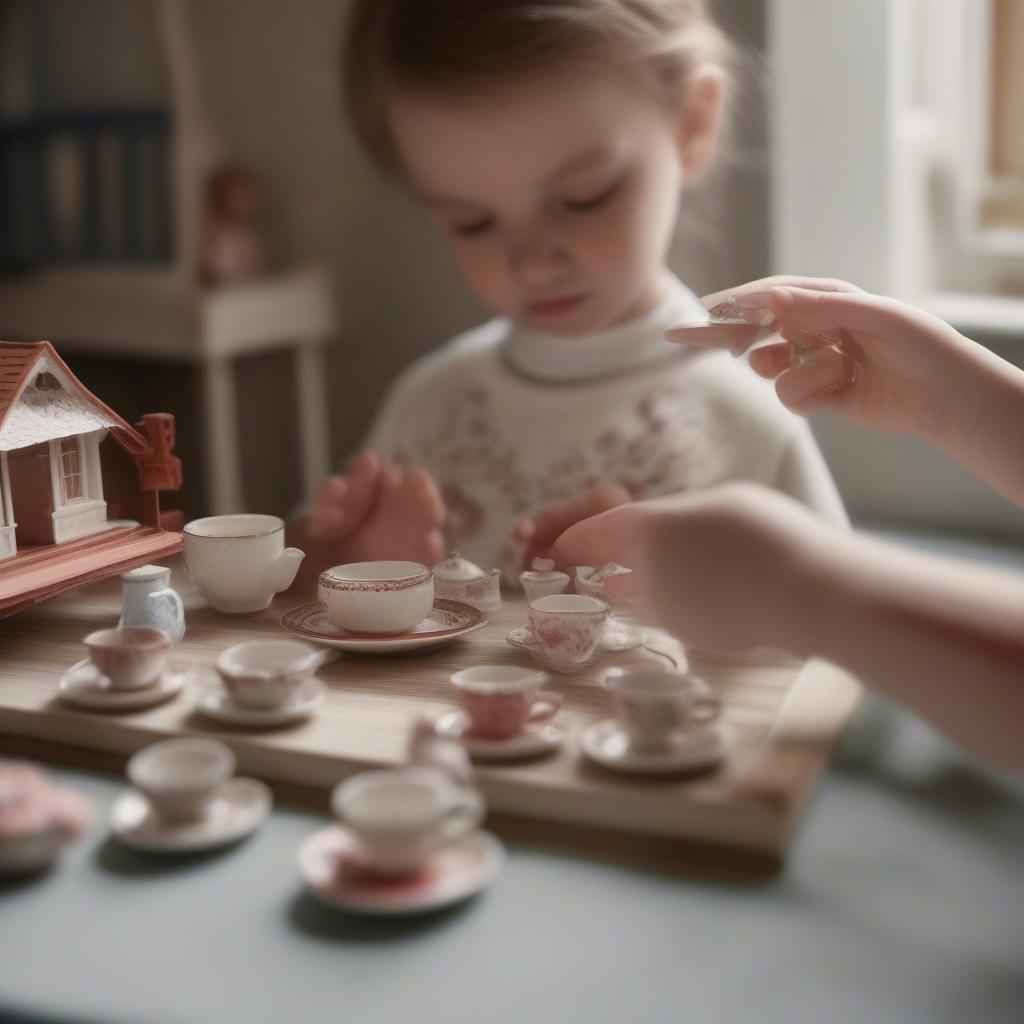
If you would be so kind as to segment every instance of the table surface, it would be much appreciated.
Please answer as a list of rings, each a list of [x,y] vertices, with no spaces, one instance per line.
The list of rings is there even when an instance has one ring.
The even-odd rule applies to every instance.
[[[328,911],[303,892],[296,865],[297,846],[328,816],[279,804],[261,832],[235,848],[178,861],[146,857],[119,846],[101,825],[65,853],[56,870],[29,882],[0,882],[0,1020],[212,1024],[329,1020],[369,1024],[396,1021],[676,1022],[698,1013],[704,1020],[777,1022],[1020,1022],[1024,1013],[1024,785],[980,767],[900,711],[873,697],[863,705],[801,828],[784,873],[768,880],[737,882],[646,868],[519,841],[510,843],[507,867],[490,891],[462,906],[427,918],[383,921]],[[93,795],[102,821],[123,784],[115,777],[53,768],[55,776]]]

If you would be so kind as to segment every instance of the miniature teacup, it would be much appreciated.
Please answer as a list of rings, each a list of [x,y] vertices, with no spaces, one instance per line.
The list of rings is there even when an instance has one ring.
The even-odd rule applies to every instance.
[[[477,827],[484,816],[484,803],[478,792],[457,783],[447,775],[433,768],[411,767],[401,769],[362,772],[343,781],[333,791],[331,805],[335,813],[351,831],[356,845],[355,858],[363,869],[381,875],[399,876],[413,873],[421,868],[435,851],[456,841]]]
[[[571,578],[565,573],[554,569],[554,561],[549,559],[534,559],[531,570],[521,573],[519,578],[525,593],[527,602],[531,603],[542,597],[564,593],[567,589]]]
[[[284,546],[284,521],[273,515],[239,514],[208,517],[186,523],[183,530],[183,546],[188,571],[215,610],[229,614],[249,614],[267,609],[275,595],[292,585],[304,556],[300,549]]]
[[[130,782],[146,796],[158,817],[168,822],[183,823],[201,820],[220,787],[233,776],[236,760],[231,749],[222,743],[200,738],[182,737],[159,742],[143,749],[129,760],[126,771]]]
[[[556,714],[562,703],[561,694],[539,690],[546,677],[544,673],[510,666],[493,666],[485,665],[471,668],[453,674],[450,681],[459,688],[460,703],[469,720],[470,732],[475,736],[490,739],[503,739],[516,735],[525,725],[548,720]]]
[[[109,679],[111,689],[120,690],[142,689],[155,683],[166,667],[170,638],[163,630],[148,626],[127,626],[97,630],[86,636],[83,641],[89,652],[91,660],[101,674]]]
[[[434,600],[434,584],[431,570],[421,564],[407,561],[367,561],[336,566],[321,573],[318,583],[318,595],[331,622],[350,632],[372,634],[398,634],[415,626],[431,612]]]
[[[615,715],[627,732],[632,746],[639,750],[663,750],[671,746],[680,734],[713,721],[721,712],[721,703],[704,681],[694,676],[670,672],[649,670],[609,675],[604,682],[611,693]]]
[[[605,602],[593,597],[582,595],[559,594],[542,597],[529,603],[528,614],[531,631],[550,661],[565,664],[579,664],[589,660],[602,636],[603,630],[610,614],[610,608]]]
[[[240,707],[255,709],[275,709],[284,705],[321,664],[326,655],[306,644],[291,640],[257,640],[242,642],[224,650],[217,659],[216,668],[231,699]]]

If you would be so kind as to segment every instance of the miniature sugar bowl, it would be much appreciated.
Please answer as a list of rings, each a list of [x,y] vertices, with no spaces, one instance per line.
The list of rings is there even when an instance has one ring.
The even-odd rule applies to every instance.
[[[123,608],[119,626],[151,626],[167,633],[172,643],[179,643],[185,635],[185,620],[183,604],[179,595],[170,587],[170,568],[156,565],[144,565],[122,574],[123,586]]]
[[[93,805],[86,796],[73,790],[53,785],[41,771],[27,764],[8,763],[0,765],[0,874],[17,875],[40,871],[50,865],[64,846],[84,833],[93,820]]]
[[[570,583],[570,577],[565,573],[554,569],[554,560],[537,558],[533,560],[531,570],[521,573],[519,578],[526,595],[527,601],[531,603],[543,597],[565,593]]]
[[[488,616],[495,614],[501,608],[500,579],[500,570],[494,568],[488,573],[470,561],[460,556],[458,552],[452,552],[446,559],[436,565],[433,570],[435,593],[437,597],[469,604]]]

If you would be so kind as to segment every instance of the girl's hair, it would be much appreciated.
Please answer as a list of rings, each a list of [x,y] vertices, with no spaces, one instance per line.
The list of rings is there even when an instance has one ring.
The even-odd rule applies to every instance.
[[[696,67],[712,65],[720,68],[727,85],[732,81],[733,48],[708,14],[705,0],[354,0],[343,47],[342,68],[345,107],[358,137],[378,166],[396,174],[402,170],[387,118],[388,91],[405,89],[461,96],[572,61],[615,67],[642,78],[664,99],[677,103]]]

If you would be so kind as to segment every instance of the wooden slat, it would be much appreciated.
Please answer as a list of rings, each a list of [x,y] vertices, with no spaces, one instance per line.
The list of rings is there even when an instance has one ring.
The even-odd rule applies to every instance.
[[[559,720],[569,728],[568,744],[556,757],[533,763],[479,769],[479,781],[493,812],[535,825],[539,836],[579,834],[617,837],[616,848],[673,851],[688,843],[733,848],[776,863],[783,855],[799,816],[860,691],[854,680],[830,666],[814,662],[804,667],[777,652],[762,651],[736,656],[690,651],[689,664],[723,696],[734,747],[728,763],[717,771],[693,778],[644,780],[619,776],[585,762],[579,751],[579,732],[610,709],[600,676],[611,665],[669,665],[661,655],[637,651],[606,655],[580,674],[551,677],[565,701]],[[185,733],[218,736],[234,748],[240,768],[326,809],[329,789],[346,774],[365,767],[395,764],[402,758],[410,724],[421,714],[435,716],[453,705],[449,673],[475,663],[521,664],[525,655],[506,644],[505,634],[526,617],[520,600],[508,600],[494,621],[462,642],[425,656],[385,657],[345,655],[321,671],[329,693],[317,718],[297,727],[260,733],[228,729],[208,722],[190,709],[194,694],[148,711],[114,716],[78,711],[55,699],[58,674],[84,654],[80,637],[97,626],[117,621],[118,585],[110,581],[77,594],[60,598],[0,624],[0,734],[19,737],[19,748],[38,740],[47,753],[61,747],[91,750],[115,764],[157,738]],[[186,601],[189,628],[181,652],[208,667],[222,648],[238,640],[281,634],[277,618],[300,600],[280,597],[270,611],[249,617],[222,617],[208,609],[184,580],[175,580]]]

